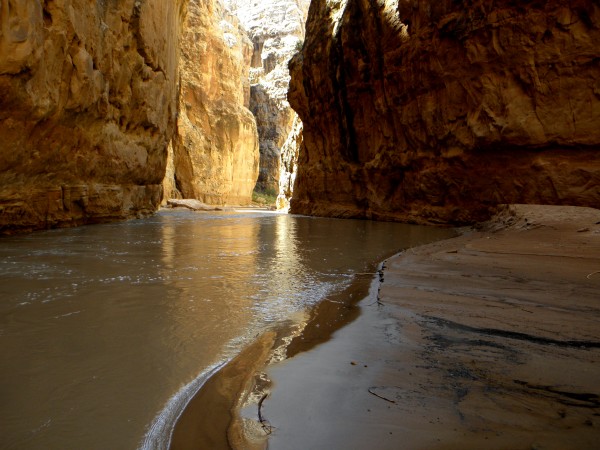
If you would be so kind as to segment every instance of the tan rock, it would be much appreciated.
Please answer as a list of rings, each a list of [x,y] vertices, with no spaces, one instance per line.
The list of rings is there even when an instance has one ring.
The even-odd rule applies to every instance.
[[[290,132],[286,141],[281,149],[279,184],[279,193],[276,202],[276,208],[281,211],[288,212],[290,208],[290,202],[293,195],[295,181],[298,169],[298,158],[300,149],[302,145],[303,139],[302,129],[303,125],[297,114],[294,120],[291,132]]]
[[[296,113],[291,109],[287,99],[287,93],[289,86],[289,74],[288,63],[290,59],[300,48],[304,39],[304,29],[310,0],[264,0],[260,2],[245,0],[226,0],[226,5],[237,16],[248,31],[253,43],[252,66],[250,70],[251,87],[250,108],[256,119],[260,145],[260,169],[257,185],[258,190],[266,192],[278,192],[282,167],[291,165],[291,160],[282,161],[282,149],[293,130]],[[297,148],[293,157],[297,158]]]
[[[183,197],[196,199],[211,205],[236,204],[250,204],[253,189],[258,175],[259,154],[255,118],[248,109],[249,87],[248,74],[252,50],[252,44],[236,18],[227,12],[218,0],[190,0],[185,31],[182,36],[181,69],[181,91],[179,97],[179,112],[176,135],[173,140],[173,160],[174,176],[164,181],[177,189]]]
[[[190,209],[196,211],[214,211],[221,210],[221,208],[205,204],[195,199],[171,199],[167,201],[168,205],[172,207],[182,207]]]
[[[177,189],[175,177],[175,170],[173,149],[172,143],[173,142],[169,143],[167,164],[165,173],[165,177],[163,181],[163,195],[162,204],[165,205],[167,204],[169,200],[182,198],[181,192]]]
[[[166,161],[166,148],[175,124],[178,47],[179,29],[185,15],[186,0],[165,3],[157,0],[88,3],[82,0],[57,0],[52,2],[1,2],[0,16],[0,231],[30,230],[127,218],[152,213],[159,204]]]
[[[522,6],[510,1],[484,2],[361,0],[313,0],[307,24],[307,36],[302,53],[293,58],[290,102],[304,123],[304,146],[300,156],[298,179],[291,212],[324,215],[363,217],[408,221],[464,223],[487,218],[499,203],[567,204],[600,207],[600,71],[598,67],[600,28],[600,8],[596,2],[556,0]]]

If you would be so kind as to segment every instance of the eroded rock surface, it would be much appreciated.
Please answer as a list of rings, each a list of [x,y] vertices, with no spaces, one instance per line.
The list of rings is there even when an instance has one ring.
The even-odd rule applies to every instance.
[[[97,2],[56,0],[42,3],[38,1],[1,2],[0,10],[0,231],[29,230],[112,220],[144,215],[153,212],[159,204],[166,161],[166,148],[174,128],[177,104],[178,37],[187,2],[183,0],[164,2],[158,0]]]
[[[181,65],[181,91],[179,97],[179,112],[176,135],[173,141],[173,178],[168,177],[165,182],[167,197],[181,196],[196,199],[211,205],[236,204],[246,204],[250,202],[258,174],[259,157],[256,124],[254,117],[248,108],[249,96],[248,74],[252,55],[252,44],[236,17],[229,13],[218,0],[190,0],[187,21],[182,38]]]
[[[266,369],[273,386],[264,410],[276,432],[269,436],[269,448],[375,448],[379,450],[424,449],[595,449],[600,436],[600,343],[598,291],[600,287],[600,210],[590,208],[513,205],[484,230],[414,248],[385,261],[381,285],[361,302],[360,318],[336,332],[332,340]],[[305,343],[329,325],[331,318],[318,315],[302,332]],[[306,411],[311,411],[311,432],[306,434]]]
[[[302,53],[291,60],[292,78],[289,100],[304,122],[304,142],[291,212],[321,215],[364,217],[419,222],[464,223],[487,218],[499,203],[567,204],[600,207],[600,47],[600,5],[592,0],[553,0],[545,2],[478,1],[313,0],[307,24],[307,36]]]
[[[290,133],[287,139],[281,149],[278,196],[276,200],[276,208],[281,211],[288,212],[290,208],[290,202],[293,196],[294,186],[296,177],[298,170],[298,163],[299,153],[303,140],[303,133],[302,135],[303,126],[302,122],[296,114],[294,120]]]
[[[251,87],[250,108],[256,118],[260,144],[260,169],[257,186],[260,191],[278,192],[280,177],[285,177],[284,166],[292,164],[291,159],[282,160],[282,149],[293,130],[296,113],[291,109],[287,99],[290,78],[288,66],[289,59],[301,49],[304,39],[304,27],[308,12],[310,0],[271,0],[259,2],[252,0],[226,0],[227,7],[237,16],[248,31],[253,43],[252,66],[250,70]],[[298,148],[291,154],[288,149],[289,156],[297,158]]]

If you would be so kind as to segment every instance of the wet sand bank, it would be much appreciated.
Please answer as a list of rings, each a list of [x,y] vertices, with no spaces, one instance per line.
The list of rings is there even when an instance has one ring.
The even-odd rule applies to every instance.
[[[367,449],[596,449],[600,439],[600,211],[587,208],[514,206],[493,222],[452,239],[412,249],[388,260],[377,303],[377,290],[361,303],[362,313],[358,319],[336,333],[328,342],[267,369],[273,384],[270,395],[262,403],[262,412],[273,427],[269,440],[270,449]]]
[[[383,276],[366,274],[363,282],[321,304],[302,333],[287,346],[289,359],[264,367],[281,336],[261,339],[214,376],[193,401],[197,412],[184,431],[176,428],[171,448],[366,449],[595,449],[600,441],[600,223],[600,211],[586,208],[515,206],[477,230],[466,230],[458,237],[411,249],[386,261]],[[364,300],[358,305],[347,300],[349,296]],[[202,441],[203,436],[217,436],[216,440]]]
[[[359,301],[368,295],[376,267],[372,271],[358,275],[356,280],[345,290],[331,294],[314,308],[303,320],[281,324],[260,336],[237,356],[217,370],[203,385],[190,401],[177,421],[171,437],[170,450],[209,449],[214,450],[241,449],[250,450],[266,448],[268,438],[273,430],[267,419],[262,416],[263,405],[271,391],[272,385],[264,370],[276,361],[304,352],[331,339],[333,333],[355,320],[360,314]]]

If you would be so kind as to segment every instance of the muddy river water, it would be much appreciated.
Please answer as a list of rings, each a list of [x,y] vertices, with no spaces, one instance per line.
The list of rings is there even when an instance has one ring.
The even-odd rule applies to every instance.
[[[359,273],[373,271],[376,263],[399,250],[448,236],[448,230],[398,224],[348,220],[321,219],[248,211],[205,213],[165,210],[150,218],[129,222],[50,231],[0,239],[0,447],[4,449],[116,449],[161,448],[182,408],[214,368],[234,355],[264,330],[287,321],[301,321],[308,310],[330,294],[347,288]]]

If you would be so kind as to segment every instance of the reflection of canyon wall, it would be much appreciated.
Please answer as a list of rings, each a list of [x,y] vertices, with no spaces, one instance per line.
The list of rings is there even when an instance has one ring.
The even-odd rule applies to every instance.
[[[227,12],[217,0],[190,0],[186,28],[182,36],[180,109],[177,124],[177,131],[172,148],[172,173],[165,181],[165,193],[167,197],[180,196],[197,199],[210,204],[249,204],[258,173],[258,141],[255,119],[247,108],[249,95],[248,71],[252,54],[252,44],[236,18]]]
[[[50,2],[31,1],[1,2],[0,11],[0,230],[36,229],[118,219],[152,213],[159,204],[166,160],[166,148],[173,130],[176,114],[176,89],[180,24],[183,20],[186,1],[133,0],[101,2],[55,0]]]
[[[267,0],[260,2],[249,0],[226,0],[226,3],[233,13],[237,15],[248,31],[252,40],[254,48],[252,59],[250,108],[256,118],[260,142],[260,170],[257,186],[258,190],[278,192],[282,166],[292,165],[291,159],[282,161],[282,148],[292,131],[296,115],[289,105],[287,98],[289,79],[288,61],[300,48],[304,39],[304,25],[307,16],[310,0]],[[291,158],[297,157],[297,151],[290,153]]]
[[[514,202],[600,206],[600,5],[590,0],[531,2],[473,0],[469,1],[313,0],[307,24],[307,36],[302,53],[293,59],[290,101],[304,123],[304,140],[297,185],[292,202],[292,212],[322,215],[353,216],[424,222],[467,222],[487,217],[497,204]]]
[[[174,321],[179,325],[177,333],[182,333],[180,341],[186,342],[185,336],[203,334],[201,341],[207,346],[215,347],[211,352],[216,355],[223,343],[240,336],[242,330],[246,330],[253,319],[251,312],[254,299],[258,294],[258,287],[253,281],[261,242],[259,241],[260,223],[251,219],[240,222],[223,217],[220,221],[209,220],[181,222],[173,224],[168,217],[160,228],[161,236],[163,276],[170,280],[170,312]],[[177,233],[182,233],[186,236],[194,236],[202,233],[201,237],[185,240],[179,239]],[[211,317],[209,321],[198,326],[198,317]],[[213,334],[221,337],[217,339],[210,339]]]

